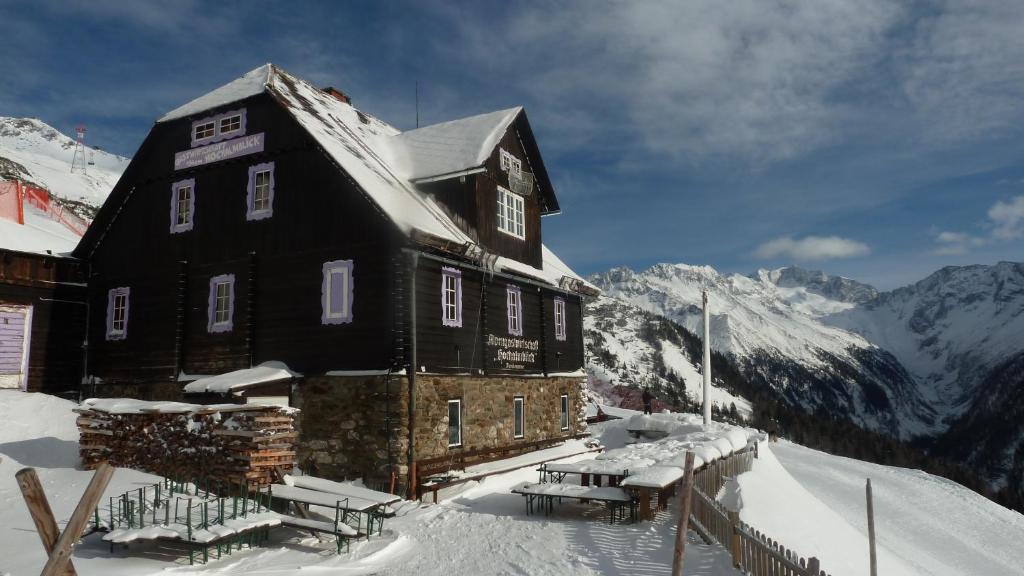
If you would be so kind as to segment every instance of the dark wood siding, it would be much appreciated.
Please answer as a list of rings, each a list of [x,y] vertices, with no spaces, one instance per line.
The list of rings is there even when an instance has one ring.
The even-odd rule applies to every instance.
[[[27,390],[54,394],[69,394],[78,390],[82,376],[83,345],[85,338],[86,298],[85,279],[80,262],[75,260],[0,250],[0,304],[32,306],[29,348]]]
[[[546,346],[546,362],[549,373],[558,373],[573,372],[582,368],[584,363],[581,327],[582,317],[581,298],[577,295],[554,292],[547,292],[544,296],[544,305]],[[562,298],[566,303],[566,339],[562,341],[557,340],[555,332],[554,298]]]
[[[391,359],[391,259],[401,241],[395,228],[313,142],[298,125],[265,94],[246,100],[247,134],[266,133],[265,152],[176,172],[172,171],[174,152],[188,149],[191,119],[156,125],[137,155],[119,186],[135,187],[92,257],[91,301],[98,311],[89,330],[96,347],[93,373],[105,379],[141,381],[170,380],[176,373],[213,374],[268,360],[281,360],[300,373],[387,368]],[[326,326],[321,323],[322,266],[325,261],[353,259],[353,322]],[[246,190],[250,165],[275,161],[273,215],[267,220],[246,221]],[[206,330],[210,277],[227,273],[235,274],[233,330],[213,335]],[[106,290],[119,286],[131,287],[128,339],[108,343],[105,337]],[[170,234],[171,183],[188,178],[195,178],[195,223],[192,231]]]

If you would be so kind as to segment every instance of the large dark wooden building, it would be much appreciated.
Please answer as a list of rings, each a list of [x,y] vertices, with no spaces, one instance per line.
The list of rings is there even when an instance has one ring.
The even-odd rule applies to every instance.
[[[334,89],[319,89],[268,64],[165,115],[156,123],[73,255],[89,265],[88,380],[97,394],[178,400],[187,381],[241,370],[226,391],[234,395],[283,397],[302,410],[299,460],[325,476],[408,477],[412,464],[529,449],[582,432],[582,297],[594,291],[542,245],[541,216],[557,213],[560,208],[524,110],[515,108],[402,132],[352,106],[347,96]],[[246,388],[246,369],[266,365],[288,367],[291,377]]]

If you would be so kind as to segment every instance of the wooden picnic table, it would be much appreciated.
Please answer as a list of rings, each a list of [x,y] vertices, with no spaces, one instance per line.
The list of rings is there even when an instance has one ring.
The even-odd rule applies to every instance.
[[[587,460],[571,463],[547,463],[538,468],[540,483],[551,481],[558,483],[562,483],[568,474],[581,475],[580,486],[590,486],[592,476],[595,487],[601,487],[601,476],[608,476],[608,486],[614,487],[630,473],[620,462],[611,460]]]
[[[640,519],[653,519],[653,511],[651,505],[652,496],[657,492],[659,509],[666,509],[668,496],[674,491],[675,485],[681,481],[685,474],[684,469],[674,466],[656,465],[641,469],[623,480],[620,486],[637,491],[639,497]]]
[[[529,483],[525,482],[515,486],[511,489],[511,493],[523,495],[526,499],[527,515],[532,514],[535,503],[539,503],[546,516],[552,512],[555,499],[560,501],[564,498],[574,499],[582,502],[597,501],[605,503],[609,511],[609,522],[613,523],[616,518],[621,516],[627,506],[629,507],[631,521],[635,520],[636,510],[632,496],[623,489],[615,487],[592,487],[551,483]]]
[[[370,501],[385,505],[398,502],[403,499],[398,496],[347,483],[343,483],[310,476],[297,476],[285,475],[283,483],[299,488],[330,493],[347,497]]]
[[[378,534],[382,532],[383,519],[387,512],[387,506],[379,502],[355,497],[343,497],[337,494],[282,484],[272,484],[270,488],[271,499],[287,500],[300,505],[313,505],[355,513],[358,528],[362,526],[361,515],[366,514],[367,537],[374,531],[375,523]]]

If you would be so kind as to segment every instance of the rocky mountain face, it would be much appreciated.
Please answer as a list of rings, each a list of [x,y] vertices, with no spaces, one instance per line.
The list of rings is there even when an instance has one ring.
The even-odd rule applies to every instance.
[[[47,189],[61,201],[84,217],[92,218],[128,165],[129,159],[97,149],[86,149],[87,158],[93,164],[87,164],[85,173],[70,172],[76,141],[38,119],[0,117],[0,179],[18,179]]]
[[[611,299],[675,321],[697,335],[701,333],[701,290],[708,290],[712,317],[711,347],[729,357],[750,383],[768,389],[789,404],[811,412],[820,409],[871,430],[930,443],[934,451],[976,465],[997,489],[1024,471],[1024,325],[1024,264],[1006,262],[991,266],[947,267],[913,285],[884,293],[856,281],[797,268],[759,271],[750,275],[723,275],[708,267],[659,264],[641,272],[619,267],[590,278]]]

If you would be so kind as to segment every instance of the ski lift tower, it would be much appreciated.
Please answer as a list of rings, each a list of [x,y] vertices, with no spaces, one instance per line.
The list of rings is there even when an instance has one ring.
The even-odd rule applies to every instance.
[[[86,127],[83,125],[77,125],[76,130],[77,136],[75,149],[72,161],[71,168],[72,173],[78,172],[85,174],[87,170],[87,157],[85,147],[85,141]]]

